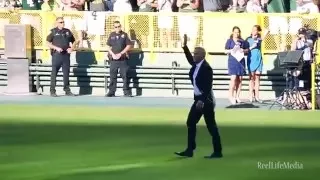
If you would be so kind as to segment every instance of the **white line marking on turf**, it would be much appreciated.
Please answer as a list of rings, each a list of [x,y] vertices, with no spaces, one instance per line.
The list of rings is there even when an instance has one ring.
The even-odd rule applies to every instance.
[[[63,176],[70,176],[80,174],[92,173],[103,172],[110,172],[126,170],[131,169],[135,169],[149,167],[154,165],[155,164],[147,163],[132,163],[130,164],[123,164],[113,165],[101,166],[77,168],[67,170],[48,172],[40,172],[24,175],[23,174],[23,178],[27,178],[34,179],[41,177],[55,177],[55,178]],[[20,175],[22,174],[18,174],[18,178]]]
[[[148,167],[149,166],[151,166],[151,164],[143,163],[136,163],[132,164],[125,164],[113,165],[103,166],[91,167],[75,169],[72,169],[61,174],[67,174],[82,173],[99,172],[117,171],[132,169]]]

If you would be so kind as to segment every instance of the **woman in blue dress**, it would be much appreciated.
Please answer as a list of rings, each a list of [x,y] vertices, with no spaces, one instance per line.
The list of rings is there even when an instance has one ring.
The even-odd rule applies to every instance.
[[[245,74],[245,59],[243,55],[240,54],[248,52],[247,51],[247,47],[246,43],[241,37],[241,31],[239,27],[235,26],[232,30],[232,33],[230,37],[227,41],[225,47],[226,52],[228,55],[228,72],[231,77],[230,79],[229,92],[229,99],[232,104],[240,103],[241,102],[240,97],[241,88],[242,84],[242,78]],[[236,49],[238,49],[237,53],[234,53]]]
[[[248,46],[249,44],[249,49],[247,59],[247,64],[249,75],[250,82],[249,83],[249,98],[250,102],[256,101],[260,102],[259,96],[260,78],[261,74],[263,70],[263,64],[261,48],[261,44],[266,35],[270,32],[268,31],[267,30],[263,37],[261,37],[261,27],[258,25],[254,25],[252,31],[251,36],[246,39]]]

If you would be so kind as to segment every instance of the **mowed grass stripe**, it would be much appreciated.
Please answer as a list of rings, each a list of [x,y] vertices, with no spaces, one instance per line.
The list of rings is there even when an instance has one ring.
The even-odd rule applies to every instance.
[[[228,180],[232,179],[241,180],[267,180],[272,179],[287,180],[312,180],[316,178],[319,170],[320,153],[319,112],[252,110],[233,110],[217,109],[217,120],[220,125],[220,130],[225,158],[217,160],[207,160],[202,157],[212,152],[211,139],[205,127],[198,127],[197,146],[195,157],[191,159],[179,159],[172,152],[183,150],[186,144],[186,133],[185,120],[189,109],[168,108],[86,107],[80,106],[9,106],[0,106],[0,180],[132,180]],[[279,162],[303,163],[304,168],[300,170],[291,169],[260,170],[257,166],[258,161],[266,163],[270,161]]]
[[[187,108],[163,108],[119,107],[111,107],[59,106],[18,105],[0,105],[0,123],[6,122],[17,123],[29,123],[33,122],[38,123],[73,123],[98,125],[101,124],[137,124],[141,125],[146,124],[161,124],[180,125],[185,123],[189,109]],[[240,110],[230,109],[216,109],[216,118],[218,125],[247,126],[274,126],[297,127],[320,127],[320,111],[291,111],[244,109]],[[205,124],[201,120],[200,125]]]

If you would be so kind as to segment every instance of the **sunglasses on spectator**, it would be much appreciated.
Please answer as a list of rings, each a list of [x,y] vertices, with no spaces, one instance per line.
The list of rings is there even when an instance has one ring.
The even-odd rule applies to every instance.
[[[65,22],[63,21],[59,22],[57,23],[63,24]]]
[[[118,25],[120,26],[114,26],[114,28],[120,28],[122,26]]]

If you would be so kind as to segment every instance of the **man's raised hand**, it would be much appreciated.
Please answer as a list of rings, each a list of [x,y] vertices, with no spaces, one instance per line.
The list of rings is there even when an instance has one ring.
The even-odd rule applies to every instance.
[[[184,34],[183,39],[182,47],[186,47],[187,45],[187,40],[188,38],[186,34]]]

